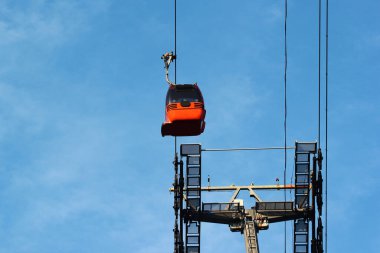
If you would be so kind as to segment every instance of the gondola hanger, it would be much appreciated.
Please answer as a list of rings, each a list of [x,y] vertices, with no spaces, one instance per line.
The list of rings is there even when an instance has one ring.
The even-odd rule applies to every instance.
[[[170,81],[169,76],[169,71],[170,63],[174,61],[176,59],[176,55],[173,54],[173,52],[169,52],[171,53],[166,53],[161,56],[161,59],[163,59],[165,64],[166,75],[166,79],[167,83],[171,86],[173,85],[175,86],[176,84]]]

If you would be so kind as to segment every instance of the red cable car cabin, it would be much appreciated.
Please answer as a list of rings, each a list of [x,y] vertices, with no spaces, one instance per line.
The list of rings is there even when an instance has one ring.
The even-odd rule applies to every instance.
[[[203,133],[205,126],[205,118],[206,112],[204,105],[203,97],[200,90],[196,84],[192,85],[186,84],[184,85],[171,85],[168,90],[166,100],[165,117],[165,121],[162,125],[161,130],[162,136],[172,135],[173,136],[195,136]]]

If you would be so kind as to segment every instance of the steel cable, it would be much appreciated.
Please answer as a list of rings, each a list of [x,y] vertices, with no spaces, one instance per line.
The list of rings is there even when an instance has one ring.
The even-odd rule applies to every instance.
[[[285,0],[285,5],[284,36],[285,36],[284,41],[285,60],[284,73],[284,159],[284,185],[286,185],[287,160],[287,108],[287,0]],[[287,223],[285,220],[285,228],[284,226],[285,234],[285,238],[284,242],[285,246],[285,253],[287,252]],[[284,195],[285,201],[285,203],[287,199],[286,196],[286,191],[284,191]]]

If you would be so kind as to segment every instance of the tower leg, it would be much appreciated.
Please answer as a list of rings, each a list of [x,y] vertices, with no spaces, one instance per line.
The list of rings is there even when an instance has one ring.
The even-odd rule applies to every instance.
[[[179,200],[180,196],[179,195],[179,190],[178,169],[178,157],[176,153],[175,157],[173,162],[175,173],[173,185],[174,189],[174,203],[173,207],[175,214],[175,222],[173,231],[174,233],[174,253],[181,253],[180,243],[181,241],[180,235],[180,231],[178,226],[179,214],[180,205]]]
[[[246,250],[246,253],[259,253],[259,250],[257,238],[257,232],[255,224],[253,221],[246,221],[244,229],[244,234]]]

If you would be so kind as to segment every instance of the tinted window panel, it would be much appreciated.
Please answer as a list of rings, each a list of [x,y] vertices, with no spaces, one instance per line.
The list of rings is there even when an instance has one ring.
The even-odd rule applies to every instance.
[[[186,101],[191,102],[203,102],[202,99],[202,97],[199,91],[199,90],[196,89],[192,87],[184,89],[177,89],[179,88],[173,89],[169,89],[167,97],[167,102],[172,103],[178,103]]]

